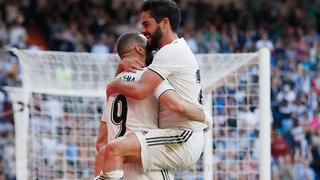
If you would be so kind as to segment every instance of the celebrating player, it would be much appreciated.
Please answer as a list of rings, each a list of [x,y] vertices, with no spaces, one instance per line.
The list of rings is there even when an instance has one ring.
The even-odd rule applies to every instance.
[[[203,111],[195,107],[191,104],[179,97],[167,81],[163,81],[156,89],[153,94],[142,100],[135,100],[118,94],[114,94],[109,99],[105,107],[103,117],[101,121],[97,143],[97,150],[99,150],[96,159],[96,175],[100,170],[104,162],[105,163],[109,163],[103,161],[104,155],[108,149],[106,147],[100,148],[108,142],[112,142],[116,138],[137,130],[146,132],[150,129],[154,129],[158,128],[158,102],[156,98],[160,99],[160,102],[175,112],[192,119],[203,121],[204,117]],[[145,59],[147,59],[146,48],[147,41],[145,37],[136,33],[126,33],[119,38],[117,44],[117,51],[121,58],[130,57],[134,57],[141,61],[141,63],[146,64]],[[169,179],[173,179],[173,174],[165,170],[158,171],[142,172],[141,164],[130,164],[124,164],[125,178],[141,180],[146,179],[161,179],[165,178]],[[135,73],[124,72],[118,75],[117,79],[128,81],[138,81],[143,73],[145,71],[138,71]],[[130,148],[137,147],[127,144],[126,152]]]
[[[178,39],[177,31],[180,21],[180,12],[178,7],[173,1],[167,0],[150,0],[144,2],[142,6],[141,22],[142,24],[142,33],[147,37],[149,49],[157,50],[152,63],[144,73],[138,82],[132,82],[117,80],[112,81],[107,88],[107,95],[117,92],[131,98],[138,99],[142,99],[146,97],[159,85],[166,79],[169,81],[178,93],[196,105],[202,100],[199,67],[193,54],[183,38]],[[206,123],[191,120],[173,112],[165,106],[160,104],[159,123],[159,127],[164,129],[149,130],[148,133],[138,132],[131,134],[120,140],[110,143],[107,147],[102,176],[110,178],[114,175],[121,178],[123,162],[141,158],[142,165],[144,170],[159,170],[163,169],[178,170],[185,169],[196,163],[202,152],[204,141],[203,129],[207,127]],[[127,144],[136,147],[124,151]]]

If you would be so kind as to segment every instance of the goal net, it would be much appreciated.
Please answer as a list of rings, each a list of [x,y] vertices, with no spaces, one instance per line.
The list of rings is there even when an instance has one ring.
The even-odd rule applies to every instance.
[[[183,180],[187,179],[224,180],[233,180],[237,179],[244,180],[253,180],[257,179],[268,180],[271,178],[271,172],[270,131],[271,127],[270,92],[270,54],[266,48],[254,53],[222,54],[207,54],[197,55],[201,73],[201,80],[204,86],[204,101],[206,108],[212,113],[214,124],[212,131],[207,133],[205,147],[202,159],[191,171],[186,171],[179,174],[177,178]]]
[[[16,129],[17,179],[92,179],[94,170],[95,140],[98,130],[99,121],[102,115],[106,85],[114,76],[119,60],[117,54],[101,55],[85,53],[76,53],[18,50],[14,48],[13,53],[17,56],[21,64],[22,71],[23,87],[16,100],[24,103],[23,112],[15,112]],[[204,102],[208,110],[212,112],[214,123],[214,128],[206,134],[206,143],[204,153],[198,163],[190,170],[178,173],[175,179],[262,179],[270,177],[270,137],[269,90],[269,81],[268,52],[264,50],[256,53],[240,54],[217,54],[197,55],[200,67],[204,96]],[[262,60],[266,61],[265,65],[261,64]]]

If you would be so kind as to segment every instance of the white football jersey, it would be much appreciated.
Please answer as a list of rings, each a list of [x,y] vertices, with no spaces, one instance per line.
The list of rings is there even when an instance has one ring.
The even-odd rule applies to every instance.
[[[158,99],[162,93],[170,89],[174,88],[168,84],[170,82],[164,81],[155,89],[151,95],[142,100],[137,100],[120,95],[117,93],[112,94],[107,101],[104,106],[104,111],[101,120],[102,121],[107,123],[108,133],[108,142],[112,141],[118,137],[122,136],[134,131],[143,131],[151,129],[158,129],[158,120],[159,104]],[[143,172],[141,164],[131,163],[125,163],[124,166],[124,172],[125,170],[124,179],[140,180],[161,179],[165,176],[169,178],[169,179],[173,179],[174,177],[173,173],[166,171],[161,171]],[[120,73],[116,78],[128,81],[138,81],[141,77],[145,69],[136,73],[124,72]]]
[[[167,79],[179,95],[187,99],[191,102],[199,105],[202,100],[202,87],[200,81],[200,75],[199,66],[197,61],[194,55],[183,38],[175,40],[171,43],[164,46],[156,53],[154,57],[153,62],[148,68],[153,71],[160,75],[163,79]],[[182,116],[178,114],[173,112],[163,105],[160,104],[159,121],[159,128],[188,128],[194,130],[201,130],[207,126],[203,123],[189,120]]]
[[[158,128],[158,119],[159,103],[156,98],[152,95],[150,95],[146,98],[142,100],[136,100],[117,93],[113,93],[115,94],[110,95],[109,100],[106,102],[103,114],[102,121],[105,121],[107,123],[108,133],[108,143],[116,138],[123,136],[128,133],[137,130],[142,130]],[[119,74],[116,78],[128,81],[138,81],[141,77],[144,71],[144,70],[134,73],[128,72],[123,72]]]
[[[108,134],[108,143],[116,138],[123,136],[133,131],[141,131],[158,128],[158,123],[159,103],[157,99],[163,92],[169,89],[172,89],[172,86],[168,85],[170,83],[165,81],[154,90],[152,94],[145,98],[141,100],[136,100],[117,93],[112,94],[109,99],[105,104],[103,115],[101,121],[107,122]],[[116,78],[128,81],[138,81],[146,69],[135,73],[127,72],[123,72],[119,74]]]

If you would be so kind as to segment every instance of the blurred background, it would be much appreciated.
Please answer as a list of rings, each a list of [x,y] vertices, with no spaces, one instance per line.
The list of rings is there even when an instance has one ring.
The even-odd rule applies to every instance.
[[[272,126],[272,177],[280,179],[320,179],[320,15],[320,0],[314,0],[183,0],[176,0],[181,9],[182,19],[179,35],[183,36],[194,53],[230,53],[253,52],[264,47],[271,49],[272,57],[270,62],[272,66],[271,89],[271,96],[273,121]],[[124,32],[139,30],[139,5],[143,1],[123,0],[0,0],[0,180],[5,179],[12,180],[16,177],[15,164],[14,124],[12,113],[12,101],[2,87],[7,86],[21,87],[21,75],[18,60],[6,51],[13,46],[22,49],[101,53],[114,53],[115,40]]]

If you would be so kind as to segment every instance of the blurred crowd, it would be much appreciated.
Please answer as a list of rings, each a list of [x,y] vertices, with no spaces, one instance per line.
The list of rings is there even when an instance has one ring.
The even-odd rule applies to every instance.
[[[176,0],[181,8],[182,20],[179,34],[184,37],[194,53],[219,53],[252,52],[264,47],[269,48],[272,53],[271,63],[272,67],[271,94],[273,123],[272,130],[272,179],[320,179],[320,34],[320,1],[314,0],[256,0],[228,1],[216,3],[205,0]],[[89,1],[83,0],[52,0],[1,0],[0,5],[0,86],[21,86],[21,76],[19,68],[19,62],[6,51],[10,48],[37,49],[76,52],[113,53],[116,39],[124,32],[139,30],[139,3],[132,1],[94,0]],[[0,89],[0,179],[14,179],[14,142],[13,119],[9,112],[12,110],[10,100],[5,91]]]

